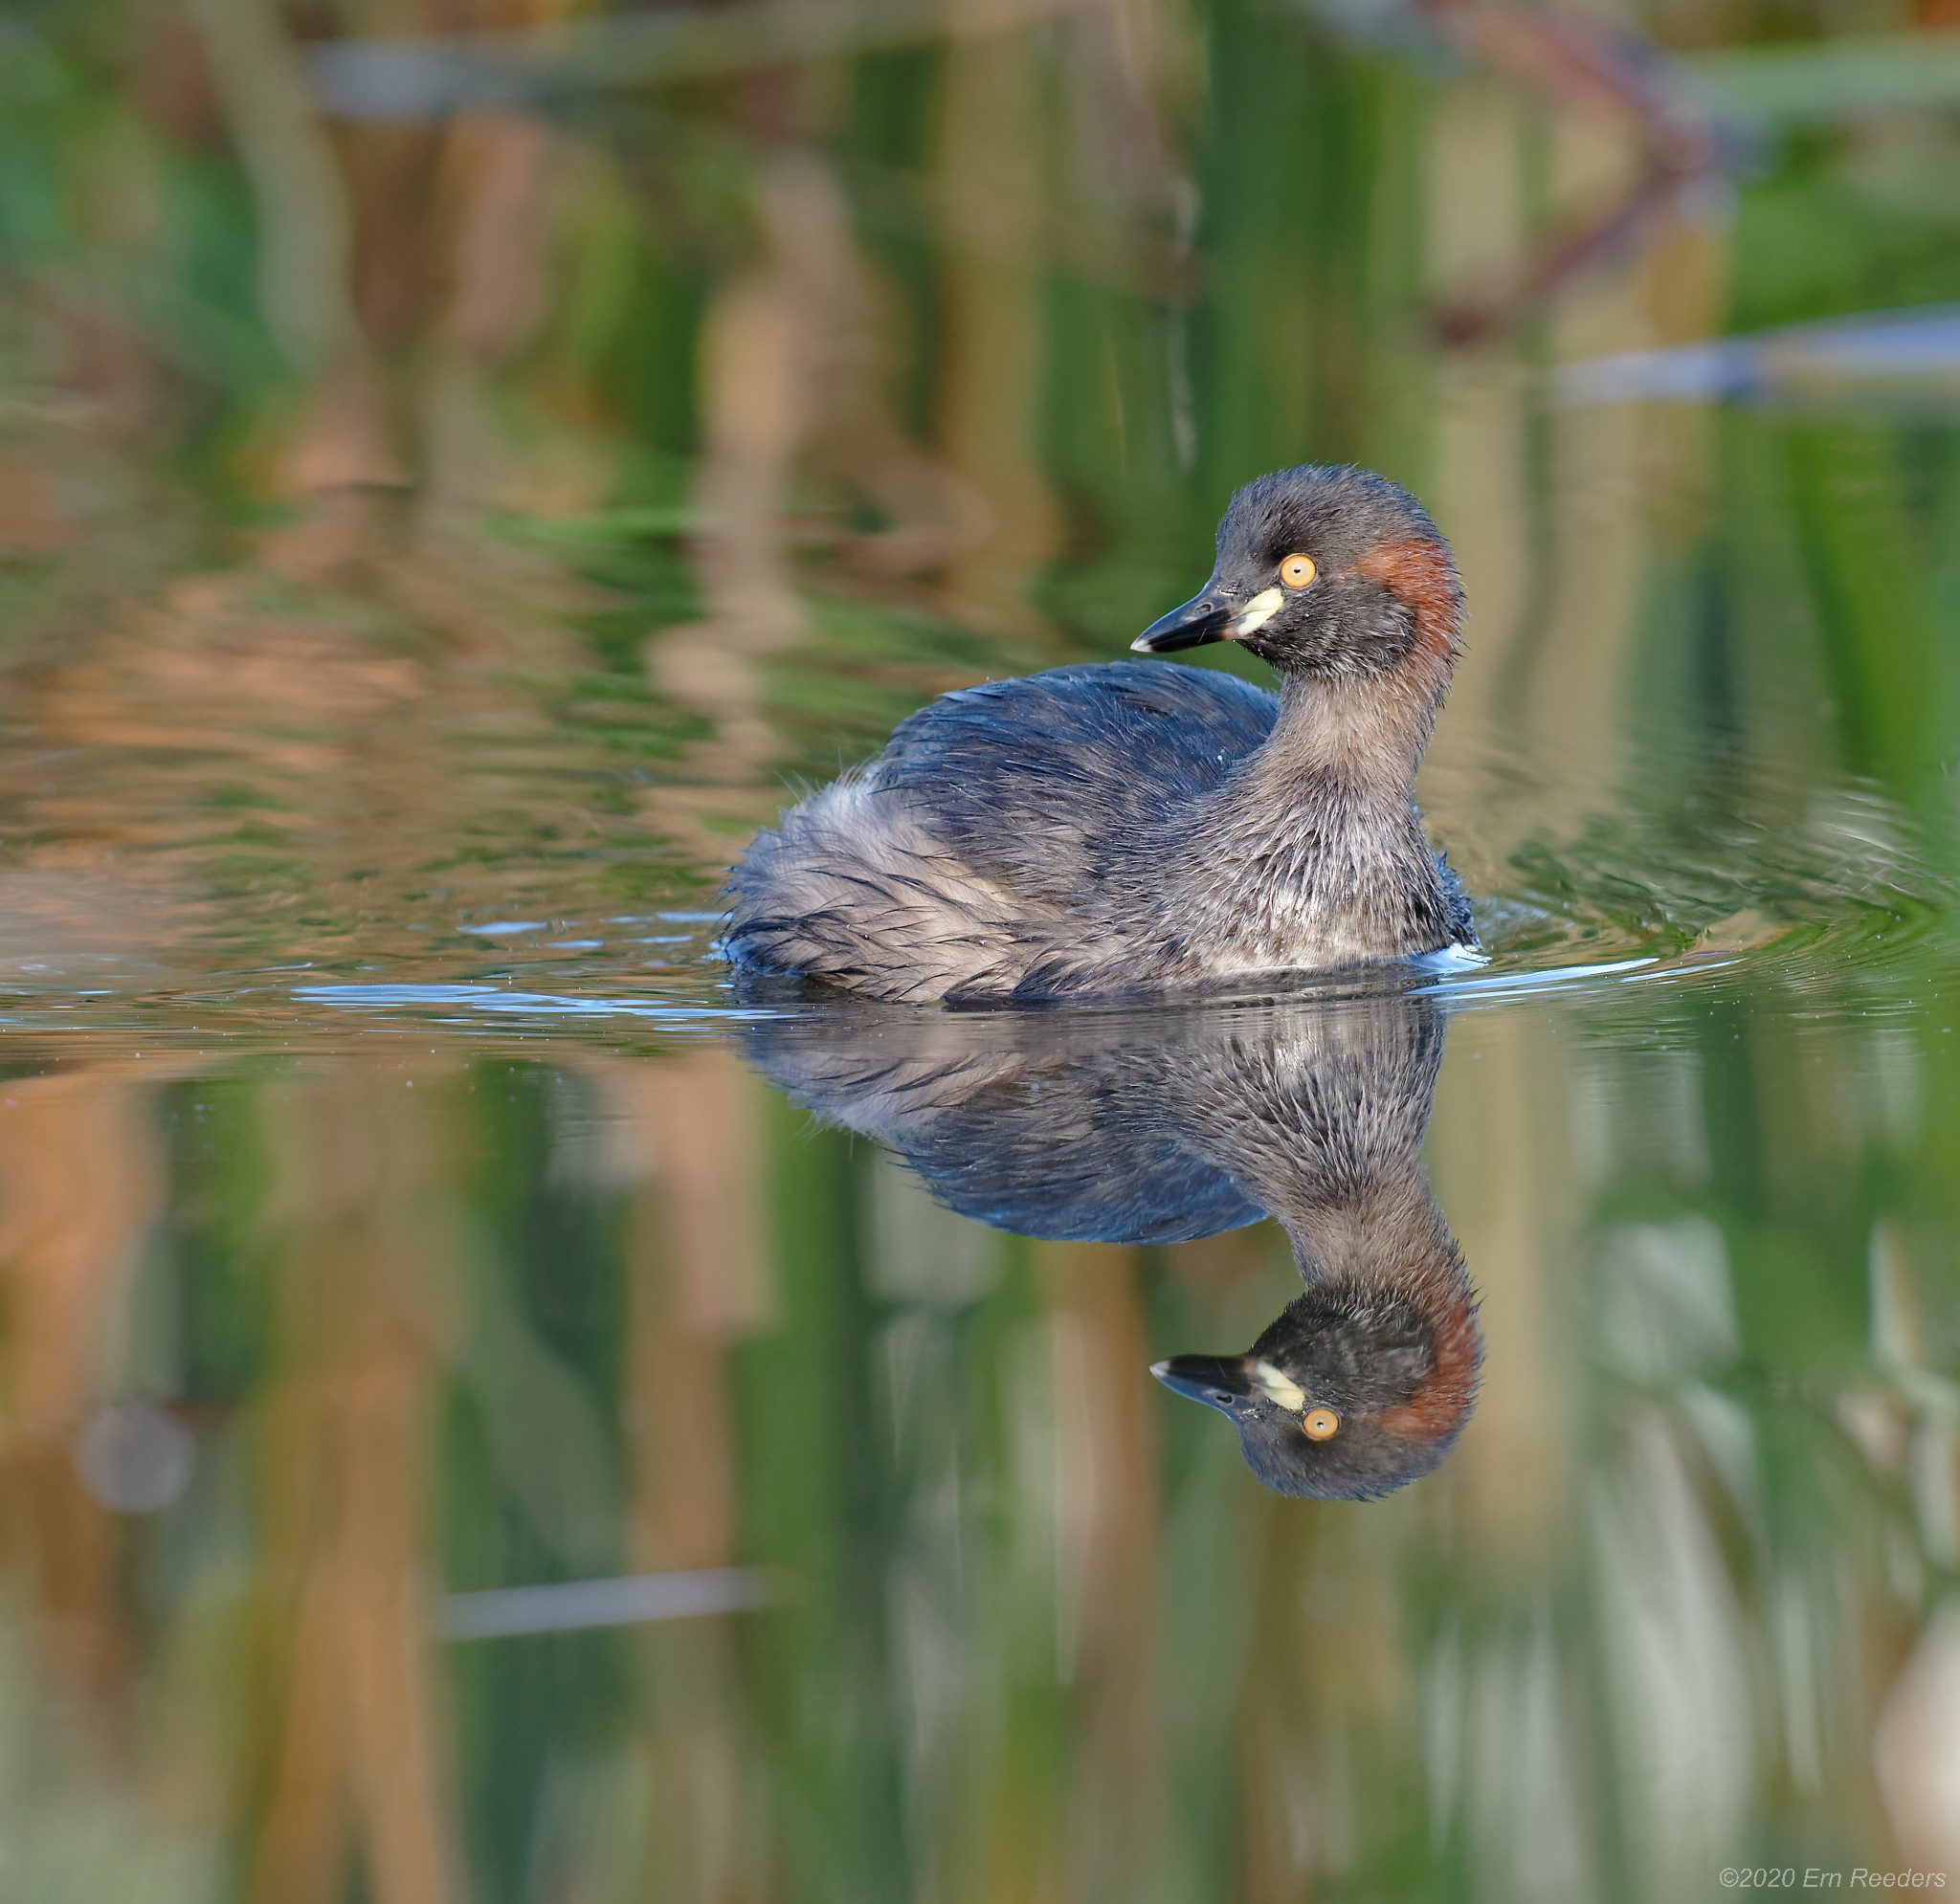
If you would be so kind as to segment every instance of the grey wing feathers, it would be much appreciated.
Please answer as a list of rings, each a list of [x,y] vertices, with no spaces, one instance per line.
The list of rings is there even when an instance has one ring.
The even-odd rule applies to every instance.
[[[1438,851],[1434,853],[1443,893],[1453,942],[1457,945],[1475,948],[1478,942],[1470,899],[1460,877],[1449,862],[1445,852]]]
[[[730,915],[723,948],[739,967],[816,975],[874,996],[913,1001],[1011,994],[1045,950],[1051,954],[1115,855],[1161,828],[1181,803],[1215,789],[1238,761],[1265,739],[1278,713],[1275,697],[1228,675],[1162,663],[1117,663],[1064,669],[966,690],[930,704],[899,726],[884,755],[805,800],[758,836],[727,882]]]
[[[731,874],[725,891],[731,906],[723,947],[734,964],[757,970],[809,973],[881,998],[930,1000],[982,981],[1011,958],[1023,926],[1012,897],[970,870],[916,821],[904,805],[880,798],[878,763],[841,778],[783,815],[779,829],[763,830]]]
[[[1135,837],[1182,803],[1216,788],[1236,764],[1266,739],[1278,713],[1275,696],[1220,672],[1160,662],[1117,662],[1056,670],[959,691],[925,707],[899,726],[878,769],[880,787],[907,803],[935,837],[974,869],[1005,875],[1021,891],[1066,904],[1107,839]]]

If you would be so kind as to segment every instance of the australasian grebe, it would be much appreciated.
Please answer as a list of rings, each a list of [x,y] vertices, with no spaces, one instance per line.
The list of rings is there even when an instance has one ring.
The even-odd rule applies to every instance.
[[[749,1059],[812,1111],[895,1149],[937,1201],[989,1225],[1041,1238],[1158,1244],[1214,1235],[1271,1214],[1288,1233],[1302,1288],[1243,1354],[1173,1356],[1151,1370],[1169,1387],[1227,1416],[1258,1478],[1284,1494],[1360,1498],[1383,1494],[1435,1469],[1470,1418],[1483,1350],[1467,1269],[1424,1175],[1421,1153],[1444,1050],[1445,1017],[1437,1000],[1417,991],[1362,988],[1360,997],[1243,1005],[1228,1011],[1169,999],[1150,1011],[1147,1036],[1114,1034],[1104,1013],[931,1013],[842,999],[825,1012],[758,1014],[741,1032]]]
[[[953,692],[902,722],[881,756],[806,799],[757,838],[730,876],[725,953],[741,968],[798,974],[890,1001],[985,1003],[1184,988],[1231,978],[1386,960],[1475,943],[1465,894],[1424,832],[1412,785],[1459,651],[1463,598],[1450,548],[1416,499],[1384,477],[1352,467],[1303,466],[1261,477],[1234,496],[1218,527],[1214,570],[1199,595],[1152,625],[1131,645],[1152,655],[1234,638],[1280,673],[1277,697],[1219,671],[1127,662],[1064,668]]]

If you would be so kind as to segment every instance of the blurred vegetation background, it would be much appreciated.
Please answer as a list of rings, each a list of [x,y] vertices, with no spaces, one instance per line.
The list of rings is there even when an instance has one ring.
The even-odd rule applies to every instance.
[[[30,1899],[427,1900],[1698,1897],[1727,1863],[1960,1869],[1960,1091],[1953,920],[1960,667],[1960,11],[1943,0],[766,0],[609,10],[533,0],[14,0],[0,28],[0,1893]],[[1271,1227],[1167,1251],[1027,1242],[948,1216],[894,1165],[775,1099],[720,1041],[730,1008],[703,954],[719,872],[793,777],[828,774],[931,692],[983,675],[1108,654],[1201,576],[1223,496],[1261,469],[1360,459],[1419,490],[1463,558],[1473,642],[1425,793],[1508,965],[1686,952],[1653,982],[1464,993],[1433,1128],[1435,1185],[1485,1294],[1486,1399],[1445,1470],[1390,1503],[1317,1509],[1259,1496],[1218,1426],[1151,1388],[1152,1358],[1250,1339],[1293,1273]],[[635,1623],[545,1633],[573,1602],[466,1596],[607,1579],[639,1583]]]

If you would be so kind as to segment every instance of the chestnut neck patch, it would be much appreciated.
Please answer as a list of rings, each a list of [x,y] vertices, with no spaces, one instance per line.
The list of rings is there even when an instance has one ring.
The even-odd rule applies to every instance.
[[[1458,648],[1463,598],[1454,563],[1441,542],[1415,535],[1384,542],[1366,553],[1353,566],[1352,573],[1384,587],[1413,616],[1417,650],[1446,666],[1454,660]]]

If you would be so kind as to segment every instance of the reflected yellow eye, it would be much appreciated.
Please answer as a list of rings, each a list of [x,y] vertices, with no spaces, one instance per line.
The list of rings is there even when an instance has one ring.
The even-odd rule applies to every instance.
[[[1284,558],[1279,566],[1279,576],[1284,586],[1294,588],[1304,587],[1313,581],[1317,572],[1317,566],[1313,559],[1304,554],[1295,553]]]
[[[1339,1430],[1340,1419],[1336,1412],[1324,1406],[1306,1410],[1302,1419],[1303,1429],[1307,1438],[1316,1441],[1324,1441],[1332,1437]]]

